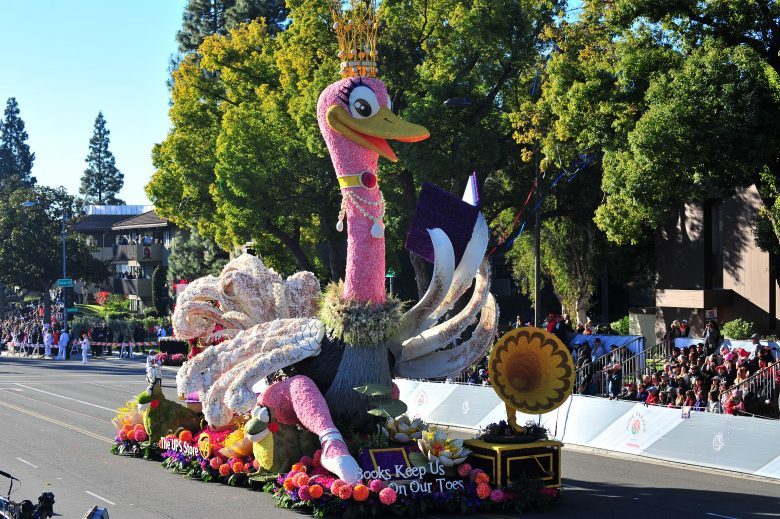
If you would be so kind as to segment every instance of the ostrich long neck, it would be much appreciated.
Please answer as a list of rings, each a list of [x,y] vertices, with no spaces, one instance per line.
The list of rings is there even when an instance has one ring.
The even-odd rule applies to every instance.
[[[370,234],[374,221],[364,215],[354,202],[355,198],[346,198],[346,223],[348,236],[345,287],[343,298],[365,303],[384,304],[386,300],[385,285],[385,237],[375,238]],[[352,175],[366,171],[376,175],[378,158],[376,154],[356,161],[354,156],[340,153],[339,150],[331,150],[333,161],[337,176]],[[381,201],[381,195],[378,185],[371,190],[362,187],[341,189],[344,197],[347,190],[365,200],[373,202]],[[356,201],[364,210],[377,217],[381,214],[381,207],[369,205]]]

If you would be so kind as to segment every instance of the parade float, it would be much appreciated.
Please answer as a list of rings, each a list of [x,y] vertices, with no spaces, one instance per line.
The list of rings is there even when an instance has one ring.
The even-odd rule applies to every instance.
[[[460,373],[484,358],[497,335],[498,308],[490,290],[489,266],[486,257],[489,229],[473,198],[468,203],[428,183],[423,186],[406,244],[410,251],[434,263],[430,287],[417,304],[408,309],[385,290],[384,201],[377,176],[378,157],[397,161],[387,139],[411,143],[428,138],[426,128],[403,120],[391,111],[386,85],[378,78],[376,41],[380,18],[374,1],[354,1],[345,9],[335,0],[329,1],[340,51],[342,78],[324,89],[317,104],[317,120],[332,159],[343,199],[336,229],[347,232],[346,278],[321,292],[319,280],[311,272],[299,272],[285,279],[264,264],[261,258],[245,254],[231,261],[218,276],[208,276],[190,283],[178,299],[173,321],[176,337],[191,342],[193,351],[176,375],[179,403],[165,398],[160,383],[152,376],[150,387],[119,410],[114,452],[162,460],[165,467],[192,478],[252,487],[270,492],[280,507],[297,509],[317,516],[354,517],[384,513],[416,515],[434,510],[460,512],[495,509],[521,510],[551,502],[560,490],[559,460],[542,465],[540,459],[559,459],[560,445],[547,440],[543,428],[521,428],[512,418],[515,409],[542,414],[560,404],[572,390],[573,368],[568,351],[555,337],[539,330],[522,329],[502,338],[493,350],[489,366],[500,396],[507,402],[509,436],[521,432],[532,437],[531,450],[516,443],[509,452],[485,439],[464,441],[450,437],[446,431],[409,416],[393,382],[394,377],[440,379]],[[511,461],[525,448],[533,471]]]

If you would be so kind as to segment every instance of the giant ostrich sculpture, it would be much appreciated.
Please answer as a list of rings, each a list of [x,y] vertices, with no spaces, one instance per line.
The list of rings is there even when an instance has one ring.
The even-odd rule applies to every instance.
[[[430,287],[419,303],[402,315],[399,302],[385,294],[384,201],[377,180],[378,156],[397,160],[386,139],[413,142],[428,138],[428,131],[391,113],[386,85],[374,77],[347,77],[326,87],[317,104],[318,123],[331,155],[343,196],[339,228],[345,216],[348,236],[346,276],[343,285],[334,285],[328,297],[321,298],[316,278],[310,273],[298,273],[285,281],[256,258],[244,256],[227,265],[220,276],[198,279],[183,294],[173,317],[176,335],[187,338],[208,336],[218,323],[226,341],[209,348],[185,364],[176,376],[180,395],[198,391],[206,420],[215,427],[228,425],[234,413],[253,413],[255,423],[246,427],[253,441],[260,441],[268,430],[254,425],[275,421],[302,426],[318,436],[323,447],[322,465],[348,482],[356,482],[357,463],[349,454],[336,423],[354,429],[367,420],[368,400],[352,388],[367,384],[392,385],[392,376],[433,378],[458,373],[481,358],[492,343],[497,328],[497,307],[489,289],[489,275],[485,254],[489,229],[480,214],[458,266],[450,239],[441,229],[428,229],[434,252],[434,268]],[[441,319],[474,284],[472,295],[464,307],[448,320]],[[266,386],[266,378],[282,370],[287,376]],[[457,341],[468,328],[472,328],[469,339],[457,345]],[[318,319],[314,308],[319,297],[321,306]]]

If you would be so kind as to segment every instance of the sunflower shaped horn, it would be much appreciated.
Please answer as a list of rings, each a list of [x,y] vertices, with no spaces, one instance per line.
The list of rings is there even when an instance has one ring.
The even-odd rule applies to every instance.
[[[556,336],[538,328],[525,327],[512,330],[500,338],[493,348],[488,362],[491,383],[498,396],[505,402],[511,420],[514,410],[529,414],[541,414],[552,411],[561,405],[571,393],[574,385],[575,373],[573,361],[569,350]]]

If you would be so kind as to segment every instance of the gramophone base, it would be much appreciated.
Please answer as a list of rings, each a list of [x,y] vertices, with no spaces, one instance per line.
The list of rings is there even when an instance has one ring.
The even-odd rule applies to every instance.
[[[534,479],[543,482],[544,486],[550,488],[561,488],[561,443],[557,441],[547,440],[521,444],[509,444],[489,443],[482,440],[466,440],[463,445],[473,452],[467,460],[473,467],[482,469],[489,475],[492,481],[503,487],[523,479]]]

